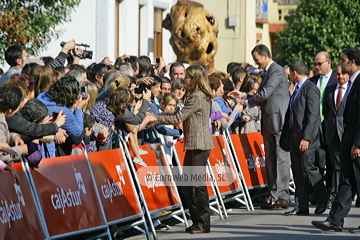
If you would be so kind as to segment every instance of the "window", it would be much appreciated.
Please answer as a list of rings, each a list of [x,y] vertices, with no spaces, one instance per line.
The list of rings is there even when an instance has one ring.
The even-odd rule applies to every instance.
[[[154,62],[157,57],[162,57],[162,48],[163,44],[162,37],[163,39],[162,32],[162,28],[163,14],[163,10],[159,8],[155,8],[154,11],[154,53]]]

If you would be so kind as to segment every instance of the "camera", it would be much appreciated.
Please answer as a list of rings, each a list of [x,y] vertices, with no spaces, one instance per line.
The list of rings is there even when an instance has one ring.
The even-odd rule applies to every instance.
[[[81,95],[82,99],[86,99],[88,95],[87,90],[87,86],[82,86],[81,89]]]
[[[75,45],[77,46],[84,47],[85,49],[83,50],[83,54],[80,55],[80,54],[75,51],[75,49],[72,50],[74,55],[75,55],[81,59],[92,59],[93,53],[93,51],[91,50],[86,50],[87,47],[90,47],[90,45],[82,43],[78,44]],[[61,48],[62,47],[66,44],[66,42],[62,41],[60,44]],[[69,52],[68,54],[70,54]]]

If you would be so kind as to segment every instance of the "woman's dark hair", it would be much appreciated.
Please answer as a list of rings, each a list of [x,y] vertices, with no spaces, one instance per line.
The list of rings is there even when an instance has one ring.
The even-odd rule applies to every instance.
[[[70,107],[75,103],[78,98],[80,91],[79,83],[75,78],[71,76],[67,76],[62,78],[54,83],[50,88],[48,92],[48,95],[49,93],[51,99],[56,102],[57,105]]]
[[[153,78],[153,82],[149,85],[147,86],[148,88],[149,89],[154,86],[160,84],[162,81],[160,77],[156,75],[151,74],[149,75],[148,76],[148,77],[152,77]]]
[[[225,79],[221,79],[221,81],[224,86],[224,91],[226,91],[230,92],[234,90],[234,86],[232,81],[226,78]]]
[[[125,110],[128,106],[130,103],[134,101],[134,97],[131,91],[127,88],[118,88],[112,93],[110,97],[105,100],[106,106],[107,104],[107,109],[113,113],[115,117],[116,116],[120,114],[124,114]]]
[[[46,106],[40,101],[35,98],[28,100],[24,106],[20,111],[23,117],[30,122],[32,122],[36,121],[36,123],[40,123],[47,115],[48,117],[48,110]]]
[[[240,88],[240,91],[246,93],[253,89],[253,88],[255,84],[256,83],[260,84],[259,79],[261,79],[259,75],[252,73],[248,73],[244,79],[242,84]]]
[[[148,89],[150,90],[151,88],[152,87],[156,85],[161,84],[162,81],[160,77],[159,76],[150,74],[151,75],[147,75],[147,77],[151,77],[153,78],[153,82],[152,83],[148,85],[144,83],[141,83],[138,88],[141,93],[143,90]],[[140,90],[141,88],[141,91]]]
[[[0,112],[4,113],[5,112],[10,109],[11,110],[15,111],[19,106],[21,101],[22,101],[23,97],[22,91],[17,87],[16,86],[8,85],[9,86],[4,86],[0,87]]]

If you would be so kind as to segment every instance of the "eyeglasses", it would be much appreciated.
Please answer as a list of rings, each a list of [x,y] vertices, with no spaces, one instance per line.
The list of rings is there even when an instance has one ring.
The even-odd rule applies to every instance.
[[[321,66],[323,63],[329,61],[327,60],[326,60],[322,62],[314,62],[314,65],[317,66]]]

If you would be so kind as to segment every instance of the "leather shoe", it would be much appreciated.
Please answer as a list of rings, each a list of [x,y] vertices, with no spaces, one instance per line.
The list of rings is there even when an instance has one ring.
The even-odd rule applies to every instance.
[[[283,199],[278,199],[280,200],[276,200],[272,207],[275,208],[277,208],[288,209],[289,205],[288,201]]]
[[[295,215],[300,216],[309,216],[309,211],[307,210],[308,211],[303,210],[299,210],[294,208],[293,210],[285,212],[284,215],[287,216]]]
[[[349,230],[350,233],[359,234],[360,234],[360,225],[358,228],[353,230]]]
[[[326,211],[327,207],[327,205],[323,204],[319,204],[316,208],[314,212],[316,214],[321,214]]]
[[[263,209],[271,209],[273,208],[272,197],[270,196],[271,197],[267,197],[263,203],[261,204],[260,208]]]
[[[328,231],[333,230],[337,232],[341,232],[342,231],[342,227],[334,225],[327,221],[311,221],[312,225],[324,231]]]
[[[198,226],[195,224],[194,224],[191,226],[186,228],[185,231],[186,232],[192,232],[190,231],[194,229]]]
[[[192,234],[197,234],[206,233],[210,233],[210,227],[206,228],[207,227],[204,227],[197,226],[189,232]]]
[[[269,202],[271,203],[262,203],[261,207],[259,208],[264,209],[272,209],[273,207],[273,203]]]
[[[358,198],[355,203],[355,207],[360,207],[360,200]]]

